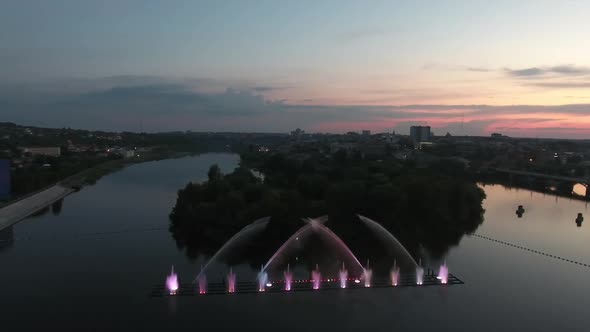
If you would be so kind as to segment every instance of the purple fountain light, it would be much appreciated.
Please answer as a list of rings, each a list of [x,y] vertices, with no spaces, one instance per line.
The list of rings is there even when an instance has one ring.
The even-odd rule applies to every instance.
[[[227,276],[228,290],[227,288],[228,293],[234,293],[236,289],[235,287],[236,283],[236,277],[235,273],[233,273],[231,268],[230,266],[230,270]]]
[[[347,287],[348,271],[345,267],[344,262],[342,264],[342,268],[339,272],[340,283],[340,287],[344,289],[345,288]]]
[[[290,271],[290,268],[288,263],[287,268],[287,269],[284,273],[285,285],[285,289],[286,291],[290,291],[291,289],[293,279],[293,275]]]
[[[199,293],[200,294],[206,294],[207,290],[207,283],[206,276],[203,274],[202,274],[198,277]]]
[[[311,276],[312,282],[312,286],[314,290],[316,290],[320,288],[321,280],[321,273],[320,273],[318,265],[316,265],[316,270],[312,271]]]
[[[391,282],[392,286],[397,286],[399,281],[400,273],[400,269],[397,265],[397,263],[394,259],[394,264],[392,268],[390,273],[391,275]]]
[[[440,266],[439,271],[437,278],[438,279],[440,280],[442,284],[447,284],[448,280],[448,273],[449,275],[447,264],[446,266],[446,262],[445,262]]]
[[[177,292],[179,288],[178,278],[176,273],[174,271],[174,267],[172,266],[170,275],[167,276],[166,281],[166,287],[169,292],[170,295],[175,295]]]

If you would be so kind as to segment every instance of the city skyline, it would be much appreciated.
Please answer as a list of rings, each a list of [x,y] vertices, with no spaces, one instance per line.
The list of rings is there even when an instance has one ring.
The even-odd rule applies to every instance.
[[[488,135],[495,131],[511,136],[573,138],[587,138],[590,131],[590,47],[582,42],[590,26],[584,14],[590,10],[590,4],[578,1],[498,2],[386,2],[334,1],[283,3],[271,1],[242,2],[60,1],[47,2],[7,1],[0,5],[0,35],[4,41],[0,53],[0,106],[4,120],[29,125],[95,129],[165,131],[171,130],[287,132],[299,126],[309,132],[386,131],[409,132],[410,125],[429,125],[437,135]]]

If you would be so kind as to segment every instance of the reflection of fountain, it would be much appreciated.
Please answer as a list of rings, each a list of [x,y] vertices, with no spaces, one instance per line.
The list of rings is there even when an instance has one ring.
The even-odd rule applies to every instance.
[[[321,273],[320,273],[318,265],[316,263],[316,269],[311,272],[312,286],[313,289],[316,290],[320,288],[321,280]]]
[[[291,289],[293,277],[293,275],[290,271],[290,269],[289,265],[287,265],[287,269],[284,273],[285,285],[285,289],[286,291],[290,291]]]
[[[345,267],[344,262],[342,264],[342,269],[339,271],[340,285],[341,288],[345,288],[347,287],[348,271]]]
[[[178,278],[176,273],[174,271],[174,267],[172,266],[170,275],[167,276],[166,281],[166,288],[168,291],[170,295],[175,295],[179,288]]]
[[[394,264],[392,268],[390,273],[391,277],[391,285],[393,286],[397,286],[399,281],[400,272],[400,268],[397,265],[397,263],[394,259]]]
[[[360,220],[377,235],[378,235],[383,244],[386,245],[390,255],[394,257],[398,261],[401,266],[408,267],[416,267],[418,265],[412,256],[403,245],[399,242],[395,236],[380,224],[370,219],[360,215],[357,215]]]
[[[255,234],[264,229],[267,225],[271,217],[266,217],[257,220],[241,229],[241,230],[229,239],[209,260],[201,270],[196,279],[197,279],[203,274],[204,274],[207,268],[211,263],[215,261],[232,248],[232,245],[237,244],[240,239],[246,238],[250,235]]]
[[[265,291],[266,283],[267,285],[268,274],[264,271],[264,267],[262,266],[257,278],[258,280],[258,291],[261,292]]]
[[[416,268],[416,283],[417,285],[421,285],[423,284],[424,274],[424,269],[421,265],[421,259],[419,264]]]
[[[227,276],[228,289],[227,287],[228,294],[229,293],[234,293],[236,289],[235,287],[236,285],[236,277],[235,273],[233,273],[232,269],[230,266],[230,270]]]
[[[272,256],[264,266],[264,271],[271,271],[275,270],[281,262],[281,260],[286,258],[286,253],[290,250],[296,248],[312,234],[317,234],[323,241],[323,242],[332,246],[352,268],[352,272],[359,276],[362,275],[363,268],[357,258],[343,241],[327,227],[322,224],[328,219],[325,216],[317,219],[306,219],[307,224],[303,226],[290,237]]]
[[[363,269],[363,273],[364,285],[366,287],[371,287],[372,270],[369,267],[369,262],[367,259],[367,264],[366,268]]]
[[[437,278],[438,279],[440,280],[442,284],[447,284],[448,280],[448,276],[449,272],[448,273],[448,268],[445,261],[441,266],[440,265],[439,272]]]

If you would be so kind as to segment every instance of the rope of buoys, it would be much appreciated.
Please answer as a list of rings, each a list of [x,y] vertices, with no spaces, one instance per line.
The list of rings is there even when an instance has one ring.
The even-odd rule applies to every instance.
[[[537,254],[551,258],[560,260],[574,264],[586,267],[590,267],[590,264],[588,264],[558,256],[532,249],[522,246],[499,240],[482,235],[473,233],[471,235],[476,237],[500,244],[508,246]]]

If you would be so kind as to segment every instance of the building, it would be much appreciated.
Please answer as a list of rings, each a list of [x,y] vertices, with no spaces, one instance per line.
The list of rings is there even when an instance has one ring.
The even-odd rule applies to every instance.
[[[24,147],[23,150],[24,153],[29,153],[33,155],[39,155],[55,157],[59,157],[61,154],[61,148],[59,147]]]
[[[362,130],[362,135],[365,136],[369,136],[371,135],[371,131],[369,130]]]
[[[0,200],[5,199],[9,197],[11,193],[11,188],[10,165],[10,161],[6,159],[0,159]]]
[[[429,126],[411,126],[410,131],[410,136],[414,145],[416,145],[422,142],[429,142],[431,139],[431,127]]]

